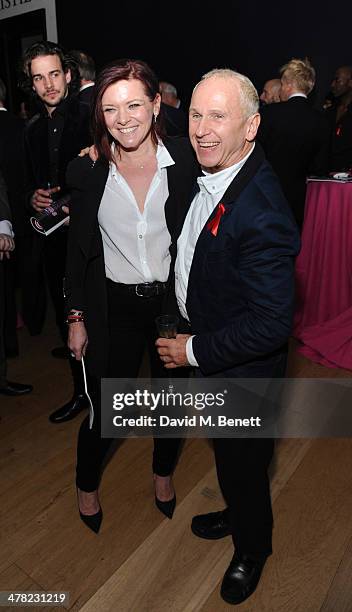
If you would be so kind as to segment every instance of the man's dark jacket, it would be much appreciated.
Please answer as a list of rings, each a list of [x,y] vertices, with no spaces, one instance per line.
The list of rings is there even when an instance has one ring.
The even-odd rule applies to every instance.
[[[297,222],[301,227],[303,222],[306,187],[306,177],[310,175],[323,175],[327,173],[330,135],[330,128],[323,114],[312,107],[306,97],[296,96],[285,102],[267,105],[261,111],[261,122],[258,133],[258,140],[263,146],[267,160],[269,161],[280,180],[285,195],[292,209]]]
[[[24,141],[24,129],[25,125],[22,119],[19,118],[7,111],[0,111],[0,168],[6,184],[12,216],[13,229],[17,238],[25,233],[25,200],[24,196],[25,182]]]
[[[243,377],[271,377],[291,332],[294,304],[294,263],[300,244],[298,230],[277,178],[265,159],[262,148],[257,143],[254,150],[221,199],[224,210],[215,236],[208,225],[217,214],[215,209],[205,225],[197,241],[189,276],[186,306],[193,335],[193,351],[201,372],[204,376]]]
[[[90,113],[88,105],[80,102],[75,96],[66,101],[65,116],[65,122],[60,144],[59,159],[59,184],[62,190],[65,188],[66,182],[65,176],[68,163],[77,156],[81,149],[92,144],[89,127],[89,119]],[[47,119],[43,113],[37,115],[31,119],[26,128],[25,137],[25,144],[27,163],[27,189],[28,195],[32,193],[38,188],[45,188],[50,181],[49,166],[48,137],[48,132]]]

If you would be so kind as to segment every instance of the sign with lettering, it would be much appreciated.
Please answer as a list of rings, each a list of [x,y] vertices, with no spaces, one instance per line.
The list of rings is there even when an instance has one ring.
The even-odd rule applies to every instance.
[[[9,18],[10,17],[14,17],[22,14],[40,9],[45,9],[46,21],[47,39],[53,42],[57,42],[57,34],[56,9],[55,0],[0,0],[0,20]]]

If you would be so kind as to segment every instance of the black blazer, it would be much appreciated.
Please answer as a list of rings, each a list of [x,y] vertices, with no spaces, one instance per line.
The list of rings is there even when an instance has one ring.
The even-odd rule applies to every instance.
[[[337,107],[335,106],[325,112],[331,128],[331,139],[329,163],[328,167],[329,171],[336,171],[351,170],[352,166],[352,103],[350,103],[347,109],[338,122],[336,120]]]
[[[188,118],[185,112],[180,108],[173,107],[164,103],[161,103],[161,112],[162,118],[167,135],[172,137],[175,136],[187,136],[188,132]]]
[[[193,350],[203,375],[209,376],[214,375],[228,377],[272,377],[291,331],[294,302],[294,262],[299,250],[299,236],[296,224],[280,187],[278,179],[265,159],[262,148],[257,143],[254,151],[230,185],[221,200],[224,211],[215,237],[207,225],[217,214],[216,208],[205,225],[197,241],[189,277],[186,307],[194,335]]]
[[[105,375],[107,363],[108,329],[105,268],[102,241],[97,218],[99,208],[108,175],[109,167],[108,163],[99,159],[94,165],[87,155],[83,158],[76,158],[68,167],[67,182],[71,189],[73,199],[71,205],[65,288],[67,309],[80,309],[84,312],[89,341],[86,357],[87,366],[92,375],[100,377]],[[180,137],[180,139],[166,139],[164,143],[175,163],[167,168],[169,196],[165,204],[165,214],[167,226],[171,236],[171,260],[169,283],[173,284],[173,267],[176,251],[176,244],[190,201],[190,196],[199,168],[188,140]]]
[[[330,135],[330,129],[324,114],[312,108],[306,97],[294,97],[285,102],[267,105],[261,111],[261,122],[258,133],[258,141],[262,144],[267,158],[280,180],[285,195],[291,207],[299,226],[303,223],[306,186],[306,176],[311,175],[323,175],[327,173]]]
[[[88,105],[80,102],[74,97],[67,100],[67,104],[64,127],[60,144],[59,159],[59,183],[62,190],[65,189],[65,176],[68,163],[75,158],[82,149],[92,144],[92,138],[90,134],[89,122],[90,112]],[[49,179],[49,164],[48,141],[47,120],[44,115],[38,114],[30,120],[26,127],[25,136],[25,142],[27,178],[26,192],[29,198],[37,188],[45,188]]]
[[[7,111],[0,111],[0,168],[4,178],[7,188],[10,207],[12,215],[13,228],[16,236],[23,235],[25,230],[25,199],[24,195],[25,185],[24,137],[24,121]]]
[[[94,84],[93,84],[83,90],[79,92],[78,97],[79,101],[88,105],[91,106],[93,101],[95,89]]]
[[[3,177],[0,171],[0,221],[5,221],[3,220],[11,221],[11,213],[10,208],[8,202],[6,185],[3,178]]]

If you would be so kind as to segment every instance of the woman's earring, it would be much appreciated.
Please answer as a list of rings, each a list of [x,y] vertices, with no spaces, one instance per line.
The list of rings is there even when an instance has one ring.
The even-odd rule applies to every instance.
[[[157,113],[154,113],[154,123],[156,123],[158,115]]]

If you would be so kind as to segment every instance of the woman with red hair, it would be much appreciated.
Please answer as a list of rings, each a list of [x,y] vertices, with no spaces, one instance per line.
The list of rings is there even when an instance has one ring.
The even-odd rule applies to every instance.
[[[94,162],[87,156],[73,160],[68,171],[68,181],[72,188],[66,284],[69,330],[68,346],[78,361],[84,356],[88,374],[88,390],[94,406],[94,422],[90,430],[88,416],[83,422],[79,433],[77,459],[77,486],[80,515],[88,527],[98,532],[102,518],[98,489],[102,462],[112,441],[100,435],[100,378],[137,378],[145,348],[149,351],[152,377],[164,377],[165,373],[154,346],[156,337],[155,318],[163,312],[165,299],[173,292],[173,263],[176,253],[176,244],[191,197],[191,191],[199,169],[187,138],[173,139],[164,137],[161,127],[159,83],[151,68],[140,60],[119,60],[106,67],[96,81],[92,120],[93,135],[97,158]],[[172,482],[172,474],[179,446],[179,439],[154,439],[153,467],[156,505],[170,519],[175,507],[176,500]]]

